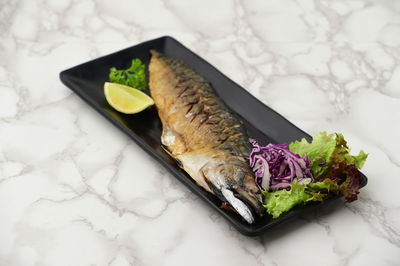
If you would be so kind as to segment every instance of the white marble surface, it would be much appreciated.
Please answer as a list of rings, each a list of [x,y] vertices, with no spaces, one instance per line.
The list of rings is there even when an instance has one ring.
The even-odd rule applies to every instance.
[[[400,0],[375,1],[329,0],[186,1],[166,0],[130,1],[56,0],[0,0],[0,266],[46,266],[205,265],[251,266],[260,265],[400,265],[400,56]],[[59,81],[58,72],[69,67],[161,35],[171,35],[205,58],[254,95],[309,133],[325,130],[343,132],[356,152],[362,148],[371,154],[363,172],[369,177],[369,185],[360,193],[360,200],[351,204],[337,203],[306,215],[261,237],[249,238],[241,235],[123,134],[95,112]]]

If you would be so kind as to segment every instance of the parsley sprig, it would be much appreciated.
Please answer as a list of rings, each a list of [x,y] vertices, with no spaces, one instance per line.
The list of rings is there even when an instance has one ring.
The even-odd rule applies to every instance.
[[[146,87],[145,66],[144,65],[141,61],[140,59],[133,59],[130,67],[126,69],[122,70],[118,70],[114,67],[110,68],[109,78],[111,82],[116,83],[117,83],[129,86],[139,90],[144,90]]]

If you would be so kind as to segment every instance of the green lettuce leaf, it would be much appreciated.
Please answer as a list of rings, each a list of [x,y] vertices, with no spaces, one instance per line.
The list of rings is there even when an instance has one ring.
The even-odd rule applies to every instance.
[[[273,218],[279,217],[282,213],[286,212],[291,209],[295,206],[302,203],[307,202],[312,196],[305,192],[306,186],[302,184],[298,184],[295,180],[292,185],[290,190],[280,190],[272,192],[263,191],[264,197],[264,201],[265,205],[264,206],[269,214],[271,214]]]
[[[312,170],[314,178],[318,180],[327,170],[329,167],[328,161],[329,163],[336,148],[336,142],[334,138],[333,139],[333,134],[327,135],[325,131],[319,134],[320,135],[313,136],[313,140],[312,143],[307,142],[307,140],[303,138],[301,141],[292,142],[289,146],[289,150],[294,153],[298,154],[302,157],[307,157],[310,161],[310,166]]]
[[[355,167],[359,169],[363,166],[368,155],[363,150],[356,156],[350,155],[350,150],[342,134],[337,133],[328,135],[326,132],[321,132],[320,134],[313,136],[313,140],[310,144],[304,137],[301,141],[295,141],[289,145],[289,150],[303,157],[307,157],[311,161],[310,166],[313,173],[314,179],[318,180],[324,177],[334,162],[342,162],[348,165],[355,165]]]
[[[330,180],[337,185],[331,187],[330,192],[344,195],[347,201],[350,202],[356,200],[361,183],[361,175],[358,170],[364,165],[368,155],[362,150],[357,156],[350,155],[350,150],[342,134],[337,133],[328,135],[325,131],[313,137],[313,141],[310,143],[304,139],[294,142],[289,145],[289,150],[303,157],[307,157],[310,161],[310,166],[313,174],[314,180],[326,182],[325,178]]]
[[[278,218],[281,214],[290,210],[297,205],[303,204],[310,201],[322,201],[326,199],[331,191],[337,191],[337,184],[330,180],[327,179],[322,182],[318,182],[307,184],[299,184],[296,179],[292,184],[290,190],[280,190],[271,192],[267,191],[263,191],[264,197],[264,206],[269,214],[274,218]]]

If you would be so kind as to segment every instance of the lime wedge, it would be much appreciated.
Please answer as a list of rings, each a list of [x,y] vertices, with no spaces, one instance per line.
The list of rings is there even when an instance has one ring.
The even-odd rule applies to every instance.
[[[116,83],[105,82],[104,87],[104,92],[107,102],[115,109],[120,112],[127,114],[134,114],[142,111],[148,107],[154,104],[153,99],[146,94],[138,90],[128,86]]]

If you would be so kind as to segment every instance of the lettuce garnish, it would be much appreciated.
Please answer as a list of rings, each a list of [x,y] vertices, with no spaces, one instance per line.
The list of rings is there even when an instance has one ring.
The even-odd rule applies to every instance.
[[[328,134],[324,131],[314,136],[311,143],[304,139],[291,143],[288,147],[289,151],[302,157],[309,160],[309,167],[312,173],[312,182],[308,183],[299,183],[297,179],[292,181],[290,188],[275,191],[269,190],[263,190],[265,207],[268,213],[275,218],[288,211],[297,205],[312,201],[322,201],[331,196],[338,195],[343,195],[348,203],[357,199],[361,183],[361,174],[359,171],[363,166],[368,156],[364,151],[360,151],[356,156],[350,154],[350,150],[342,134]]]

